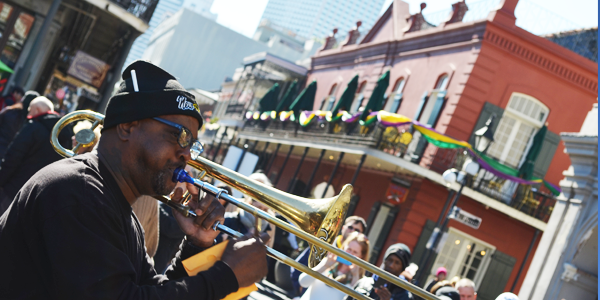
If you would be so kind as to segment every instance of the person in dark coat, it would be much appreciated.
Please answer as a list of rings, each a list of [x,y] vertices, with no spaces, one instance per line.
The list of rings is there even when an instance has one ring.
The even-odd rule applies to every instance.
[[[29,104],[34,99],[40,95],[34,91],[28,91],[22,99],[23,101],[18,102],[8,107],[0,113],[0,162],[4,156],[9,144],[17,133],[23,126],[26,120]]]
[[[20,102],[25,93],[23,89],[20,87],[14,87],[9,95],[3,98],[0,98],[0,111],[5,109],[5,108]]]
[[[378,275],[374,275],[371,277],[364,277],[358,281],[354,289],[359,293],[369,297],[375,300],[412,300],[413,296],[411,293],[404,289],[387,282],[379,282],[380,279]],[[385,252],[383,265],[381,267],[386,271],[398,277],[402,280],[407,281],[407,279],[402,273],[409,264],[411,253],[409,248],[404,244],[398,243],[390,246]],[[343,300],[353,300],[355,299],[347,295]]]
[[[50,138],[51,132],[54,126],[59,120],[59,116],[54,112],[52,102],[44,97],[38,97],[31,101],[29,109],[28,118],[30,118],[23,128],[15,137],[8,147],[6,155],[0,164],[0,188],[2,191],[0,206],[0,213],[3,213],[8,207],[17,193],[21,188],[29,179],[33,175],[42,168],[62,158],[53,148],[50,142]],[[71,134],[68,129],[61,132],[59,140],[64,147],[71,148],[71,141],[70,136]]]

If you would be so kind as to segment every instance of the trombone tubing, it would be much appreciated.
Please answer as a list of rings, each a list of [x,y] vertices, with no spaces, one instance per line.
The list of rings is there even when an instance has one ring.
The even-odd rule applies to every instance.
[[[193,184],[201,188],[201,189],[214,195],[218,195],[223,199],[247,211],[255,216],[260,217],[277,226],[292,233],[314,245],[318,245],[337,255],[346,259],[356,265],[381,277],[391,283],[407,290],[418,296],[428,300],[441,300],[438,297],[406,281],[401,280],[400,278],[365,261],[347,253],[293,226],[274,217],[263,211],[258,209],[251,205],[243,202],[223,192],[218,188],[206,182],[192,177]],[[299,264],[302,268],[292,265],[294,267],[314,277],[314,273],[321,274],[313,271],[309,268]],[[289,258],[283,262],[287,264],[288,260],[296,262]],[[343,292],[350,294],[345,288]],[[326,276],[317,276],[321,279]],[[307,273],[305,269],[311,270]],[[365,299],[361,297],[354,297],[356,298]]]
[[[365,300],[374,300],[370,298],[361,294],[345,285],[342,284],[320,273],[315,271],[308,267],[271,248],[267,247],[266,248],[268,255],[284,263],[289,266],[293,267],[311,276],[324,282],[328,285],[341,291],[351,296],[356,299]],[[216,222],[215,230],[223,231],[230,235],[237,237],[241,237],[244,236],[240,233]]]

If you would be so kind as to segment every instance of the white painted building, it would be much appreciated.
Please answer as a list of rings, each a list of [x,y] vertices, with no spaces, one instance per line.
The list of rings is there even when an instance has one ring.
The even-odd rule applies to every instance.
[[[218,17],[214,14],[210,13],[210,8],[215,0],[160,0],[158,3],[153,15],[149,22],[149,28],[141,35],[134,42],[124,64],[123,69],[127,67],[131,63],[136,60],[141,59],[150,42],[151,36],[153,35],[154,31],[161,22],[173,15],[183,7],[187,7],[204,16],[214,21]]]
[[[304,41],[298,41],[273,28],[265,26],[262,34],[257,36],[253,39],[247,37],[213,21],[213,20],[186,7],[164,20],[156,27],[142,58],[150,61],[175,75],[185,88],[198,88],[209,91],[219,90],[221,85],[226,77],[231,75],[237,68],[241,67],[245,57],[259,53],[268,53],[287,61],[291,64],[297,60],[305,59],[316,52],[320,45],[311,41],[306,49]]]
[[[561,137],[565,145],[565,151],[570,157],[572,164],[569,169],[563,172],[566,178],[559,183],[563,191],[558,199],[519,293],[520,300],[589,300],[594,300],[598,298],[598,177],[598,113],[597,102],[588,114],[579,133],[562,133]]]

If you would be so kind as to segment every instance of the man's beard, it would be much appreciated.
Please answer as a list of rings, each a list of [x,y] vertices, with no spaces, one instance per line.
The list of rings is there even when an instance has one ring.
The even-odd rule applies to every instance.
[[[165,170],[163,169],[153,176],[152,180],[151,181],[151,185],[153,192],[157,195],[167,195],[173,190],[166,186],[167,181],[174,175],[168,171],[170,170]]]

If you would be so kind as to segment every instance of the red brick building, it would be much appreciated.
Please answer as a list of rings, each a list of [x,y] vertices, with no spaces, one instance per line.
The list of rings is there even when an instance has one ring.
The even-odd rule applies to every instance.
[[[349,112],[355,112],[365,105],[382,74],[390,71],[390,81],[383,109],[403,115],[432,127],[443,134],[474,144],[474,132],[483,126],[491,115],[495,115],[494,141],[487,151],[488,155],[504,165],[517,169],[521,166],[537,132],[546,124],[548,130],[535,165],[534,175],[556,185],[571,163],[557,133],[578,131],[593,104],[597,102],[597,64],[544,38],[535,35],[516,26],[514,12],[518,0],[505,0],[484,19],[467,22],[462,21],[468,8],[463,1],[452,4],[453,11],[446,21],[436,27],[428,23],[420,12],[410,16],[407,3],[395,0],[360,42],[321,50],[313,57],[306,82],[318,81],[314,109],[330,110],[342,94],[347,84],[355,75],[359,75],[359,85]],[[416,132],[408,146],[389,136],[408,128],[388,129],[376,126],[366,133],[353,128],[331,129],[325,120],[303,129],[273,121],[256,125],[245,123],[243,115],[225,114],[220,117],[231,138],[217,139],[208,152],[225,149],[228,142],[244,145],[259,157],[258,168],[265,170],[277,188],[290,192],[298,187],[297,181],[306,185],[306,193],[322,182],[337,192],[345,183],[353,183],[356,192],[350,212],[368,220],[374,263],[381,263],[381,253],[392,243],[403,242],[413,249],[413,261],[424,268],[426,253],[431,253],[426,269],[420,270],[422,283],[438,266],[446,266],[450,276],[469,277],[475,281],[479,291],[479,299],[493,299],[503,291],[518,291],[553,207],[555,199],[541,186],[523,186],[482,171],[468,181],[456,206],[482,220],[479,228],[475,229],[455,220],[448,221],[449,228],[439,245],[439,254],[425,249],[435,224],[446,214],[445,209],[459,187],[456,183],[448,187],[441,174],[449,168],[461,166],[466,156],[461,150],[440,149],[428,143]],[[392,190],[407,194],[403,199],[393,196]],[[236,98],[221,105],[239,105]]]

